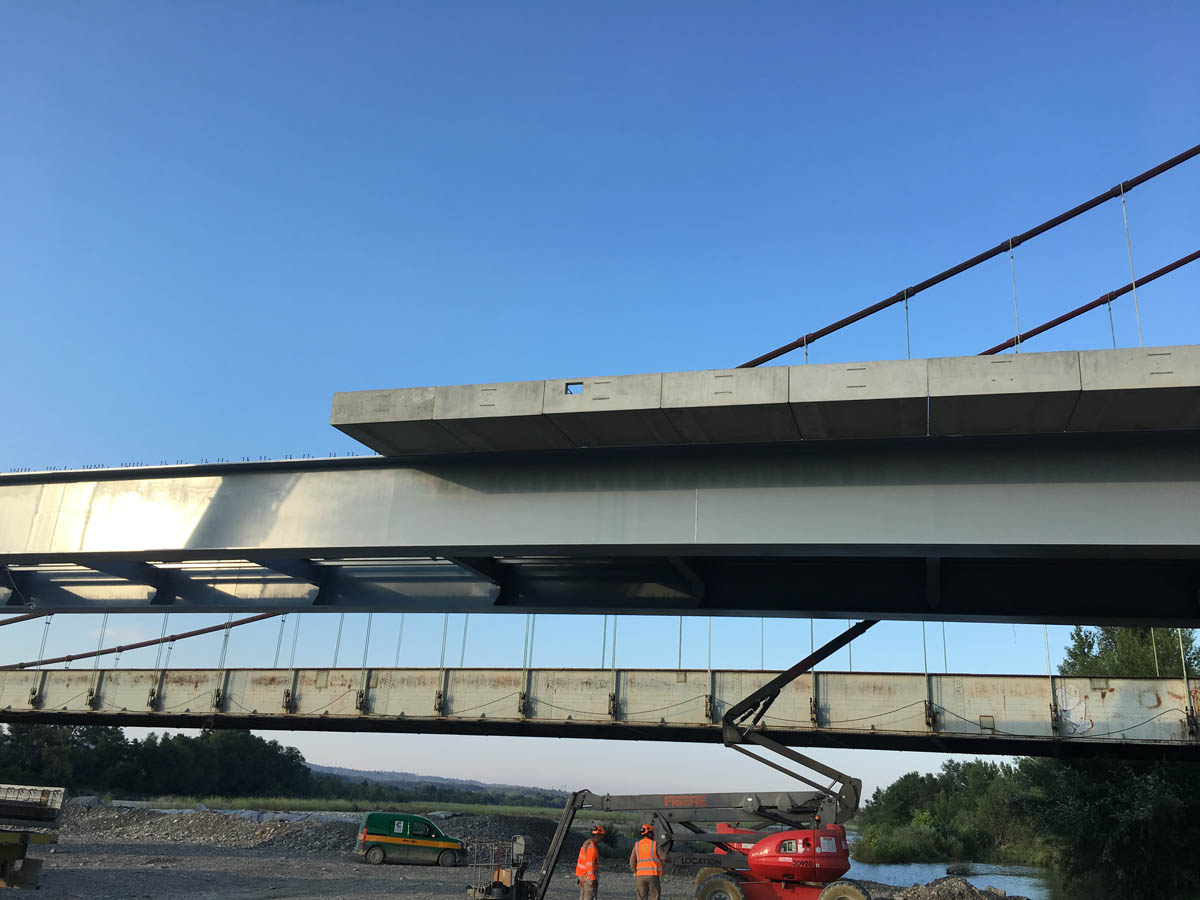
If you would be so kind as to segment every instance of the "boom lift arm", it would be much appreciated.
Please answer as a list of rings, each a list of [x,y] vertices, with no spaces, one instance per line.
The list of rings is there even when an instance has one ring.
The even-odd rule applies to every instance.
[[[877,624],[878,620],[863,620],[845,631],[729,708],[721,719],[724,744],[811,787],[824,796],[820,811],[821,820],[841,824],[853,817],[859,808],[862,786],[860,781],[771,739],[758,728],[769,708],[787,686],[825,659]],[[826,786],[746,748],[748,742],[772,751],[831,780],[831,784]]]
[[[721,717],[724,744],[805,784],[810,790],[772,794],[754,792],[668,795],[598,795],[586,790],[574,792],[566,803],[543,863],[539,879],[527,895],[531,900],[544,900],[566,838],[577,814],[583,809],[642,812],[655,824],[662,857],[671,869],[711,866],[729,869],[745,865],[746,856],[735,833],[704,831],[700,826],[711,823],[732,823],[758,831],[777,824],[789,828],[811,828],[823,822],[841,825],[858,811],[862,788],[861,781],[773,740],[759,729],[764,717],[784,688],[822,661],[877,624],[877,619],[859,622],[735,704]],[[744,747],[747,743],[770,750],[830,781],[828,786]],[[723,853],[673,852],[672,845],[676,840],[712,844]]]

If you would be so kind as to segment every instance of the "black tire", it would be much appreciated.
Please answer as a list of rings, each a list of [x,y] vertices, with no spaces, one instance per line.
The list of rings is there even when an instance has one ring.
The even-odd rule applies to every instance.
[[[457,863],[457,852],[453,850],[444,850],[437,856],[437,864],[442,867],[454,867]]]
[[[712,875],[723,874],[726,870],[719,867],[708,866],[700,869],[695,876],[694,885],[698,888],[702,882]]]
[[[737,876],[723,872],[711,875],[702,881],[697,888],[695,895],[695,900],[745,900],[746,895]]]
[[[365,861],[369,864],[374,865],[378,865],[384,862],[386,857],[386,851],[380,846],[376,845],[369,848],[364,855]]]
[[[820,894],[818,900],[872,900],[870,892],[863,886],[856,882],[845,880],[840,880],[831,883],[824,888]]]

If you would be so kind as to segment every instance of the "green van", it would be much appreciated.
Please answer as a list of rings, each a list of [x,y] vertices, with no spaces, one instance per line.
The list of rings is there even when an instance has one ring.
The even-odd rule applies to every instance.
[[[434,822],[422,816],[403,813],[370,812],[363,815],[355,852],[371,864],[379,864],[388,861],[455,866],[466,847],[465,841],[445,835]]]

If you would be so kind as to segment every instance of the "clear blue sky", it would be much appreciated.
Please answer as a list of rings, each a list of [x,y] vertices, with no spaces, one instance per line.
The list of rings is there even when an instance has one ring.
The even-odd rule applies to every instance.
[[[356,446],[326,424],[334,390],[721,367],[735,364],[937,272],[1200,141],[1200,9],[1190,4],[1040,5],[752,4],[271,4],[7,3],[0,12],[0,278],[6,345],[0,364],[8,413],[0,469],[351,452]],[[1020,321],[1025,328],[1130,280],[1119,204],[1110,204],[1016,251]],[[652,759],[658,748],[491,741],[485,754],[467,739],[362,737],[358,761],[449,774],[570,785],[579,766]],[[912,302],[913,356],[973,354],[1013,333],[1010,263],[1003,257]],[[1200,160],[1130,193],[1128,206],[1137,271],[1151,270],[1200,246]],[[950,626],[950,669],[1043,671],[1040,628]],[[1146,344],[1200,343],[1200,266],[1139,290]],[[904,357],[904,314],[898,308],[812,347],[812,362]],[[855,668],[920,668],[919,627],[893,623],[856,645]],[[675,624],[623,625],[618,663],[672,664]],[[469,664],[517,664],[522,621],[502,619],[468,647]],[[570,624],[539,620],[538,664],[589,664],[600,656],[598,625],[582,659],[563,637]],[[1029,350],[1112,346],[1103,310],[1040,339]],[[757,621],[722,626],[713,664],[758,666]],[[769,628],[765,664],[786,666],[808,645],[806,621]],[[231,663],[270,663],[276,630],[268,624],[234,638]],[[97,622],[59,618],[48,650],[67,652],[96,639]],[[936,756],[861,757],[868,780],[938,763]],[[344,738],[297,734],[293,741],[317,762],[346,763]],[[441,619],[410,621],[414,665],[435,660]],[[302,633],[299,662],[324,665],[333,658],[327,627]],[[11,659],[40,640],[39,625],[0,634],[0,654]],[[1114,309],[1118,344],[1137,345],[1131,297]],[[111,626],[122,640],[159,632],[154,620],[125,616]],[[397,623],[379,623],[371,661],[390,662]],[[689,624],[684,662],[704,664],[704,623]],[[348,620],[342,660],[360,661],[363,621]],[[216,643],[177,649],[179,663],[213,665]],[[695,765],[724,769],[722,751],[704,748]],[[941,667],[939,631],[931,634],[931,667]],[[604,789],[653,787],[613,777]]]

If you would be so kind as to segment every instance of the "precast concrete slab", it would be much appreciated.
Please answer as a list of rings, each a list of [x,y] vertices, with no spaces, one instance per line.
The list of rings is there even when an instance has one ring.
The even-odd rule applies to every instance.
[[[632,375],[335,394],[331,424],[386,456],[417,456],[470,451],[532,451],[592,447],[630,447],[910,437],[1200,428],[1200,347],[1169,347],[1132,350],[1032,353]]]
[[[683,441],[689,443],[754,443],[799,440],[801,435],[789,405],[788,367],[777,366],[752,369],[727,369],[663,374],[662,405],[664,412],[677,429]]]
[[[789,370],[789,398],[794,415],[804,439],[847,439],[918,436],[927,434],[927,377],[925,360],[904,360],[792,366]]]
[[[576,447],[605,447],[678,444],[683,440],[661,408],[663,375],[651,374],[551,380],[544,382],[543,412]]]
[[[1100,431],[1169,428],[1200,429],[1200,346],[1179,346],[1080,352],[1079,361],[1083,391],[1069,426],[1072,431]]]
[[[469,451],[471,447],[450,432],[434,418],[436,387],[417,387],[400,389],[342,392],[334,395],[331,424],[382,455],[394,455],[406,452],[422,454],[436,454]]]
[[[436,387],[434,403],[434,418],[439,424],[473,450],[495,451],[564,448],[574,445],[543,413],[544,381],[531,381]]]
[[[1024,434],[1066,431],[1081,390],[1078,354],[1074,352],[958,357],[928,360],[930,432],[937,435]]]

